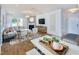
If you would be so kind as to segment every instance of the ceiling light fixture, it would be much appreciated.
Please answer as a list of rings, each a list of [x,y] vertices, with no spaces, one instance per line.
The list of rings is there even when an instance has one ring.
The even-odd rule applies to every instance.
[[[70,13],[74,13],[78,11],[79,11],[79,8],[71,8],[73,9],[68,9],[68,11],[72,12]]]
[[[73,8],[67,10],[72,13],[79,12],[79,6],[78,4],[76,8]]]
[[[27,15],[24,17],[28,18],[31,16]]]

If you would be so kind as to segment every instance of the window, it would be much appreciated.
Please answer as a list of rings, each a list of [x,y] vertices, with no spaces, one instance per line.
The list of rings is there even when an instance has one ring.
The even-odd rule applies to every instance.
[[[12,26],[23,26],[23,19],[22,18],[18,19],[14,18],[12,20]]]
[[[18,19],[14,18],[12,20],[12,26],[17,26],[17,20]]]
[[[18,22],[18,26],[23,26],[23,19],[21,17]]]

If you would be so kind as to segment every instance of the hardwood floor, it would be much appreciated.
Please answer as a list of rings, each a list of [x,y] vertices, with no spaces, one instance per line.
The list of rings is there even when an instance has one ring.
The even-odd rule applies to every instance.
[[[20,42],[17,44],[11,45],[8,43],[4,43],[1,48],[1,54],[4,55],[25,55],[26,52],[34,48],[34,45],[29,41],[31,40],[28,41]]]
[[[12,45],[8,42],[9,43],[3,43],[1,47],[1,55],[25,55],[27,51],[28,51],[34,48],[34,45],[30,42],[32,41],[28,39],[28,40],[23,41],[16,44]],[[39,37],[44,35],[46,34],[40,34],[39,36],[38,34]],[[37,35],[33,35],[36,36],[38,36]],[[34,38],[35,38],[35,37],[34,36]],[[37,38],[38,37],[36,37],[36,38]]]

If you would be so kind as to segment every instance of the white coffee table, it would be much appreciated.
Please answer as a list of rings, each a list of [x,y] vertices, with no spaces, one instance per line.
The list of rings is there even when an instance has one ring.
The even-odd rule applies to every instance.
[[[70,47],[69,48],[69,49],[67,53],[65,54],[68,55],[79,55],[79,46],[74,45],[70,43],[63,41],[61,41],[62,43]],[[41,45],[40,46],[39,40],[43,38],[44,37],[39,37],[41,38],[37,38],[30,41],[34,44],[35,48],[36,47],[42,51],[45,55],[55,55],[53,54]]]

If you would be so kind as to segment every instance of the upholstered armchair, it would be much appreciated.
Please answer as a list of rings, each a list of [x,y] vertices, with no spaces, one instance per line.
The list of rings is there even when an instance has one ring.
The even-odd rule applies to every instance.
[[[8,42],[12,39],[16,37],[17,33],[13,28],[10,27],[3,30],[3,36],[2,34],[3,38],[3,42]]]

